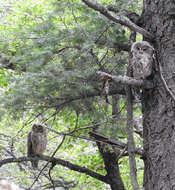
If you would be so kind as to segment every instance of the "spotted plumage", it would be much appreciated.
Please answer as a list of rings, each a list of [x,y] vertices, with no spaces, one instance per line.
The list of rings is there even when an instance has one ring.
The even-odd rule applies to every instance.
[[[152,69],[154,61],[153,55],[154,53],[154,49],[148,42],[144,41],[140,41],[133,43],[133,44],[131,48],[130,58],[129,63],[130,65],[130,69],[132,73],[132,76],[137,79],[144,79],[151,75],[152,73]]]

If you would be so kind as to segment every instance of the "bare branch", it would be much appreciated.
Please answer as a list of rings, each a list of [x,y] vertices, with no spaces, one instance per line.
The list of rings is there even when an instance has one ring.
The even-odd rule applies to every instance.
[[[96,140],[96,142],[101,142],[115,146],[121,149],[128,149],[128,148],[127,144],[126,144],[122,142],[117,141],[116,139],[112,139],[104,136],[104,135],[94,132],[89,132],[90,136],[94,137]],[[135,148],[134,151],[134,153],[139,154],[137,155],[143,156],[143,150],[139,148]]]
[[[129,43],[117,42],[119,41],[115,42],[109,41],[111,42],[108,42],[104,45],[107,47],[117,49],[118,52],[125,51],[129,52],[130,50],[131,45]]]
[[[127,17],[133,22],[136,24],[137,24],[138,20],[139,22],[140,16],[139,15],[134,12],[133,12],[129,10],[121,9],[123,10],[119,9],[116,5],[113,5],[111,4],[107,6],[107,8],[108,10],[113,12],[117,14],[118,13],[119,14],[123,14]]]
[[[9,151],[5,148],[3,147],[2,149],[8,153],[8,154],[14,158],[16,158],[16,157],[13,153]],[[21,171],[25,171],[25,170],[22,166],[22,165],[18,163],[19,168]]]
[[[99,12],[105,16],[109,19],[115,22],[116,23],[118,23],[122,25],[126,26],[132,30],[141,34],[145,37],[151,40],[152,38],[153,40],[153,35],[144,29],[138,26],[126,17],[124,16],[116,15],[116,14],[111,12],[106,8],[102,5],[98,3],[95,3],[90,0],[82,0],[83,2],[91,8]]]
[[[73,164],[70,162],[57,158],[45,156],[40,156],[42,157],[35,157],[37,158],[31,157],[26,157],[12,158],[8,158],[0,161],[0,168],[3,165],[10,163],[16,163],[27,161],[41,160],[53,163],[64,166],[65,167],[78,172],[83,173],[99,180],[104,182],[105,183],[109,184],[108,178],[107,177],[97,173],[84,167]]]
[[[137,181],[137,172],[135,156],[134,150],[135,152],[135,147],[133,133],[133,110],[132,99],[132,95],[130,86],[127,85],[126,87],[126,91],[127,109],[127,127],[126,125],[128,135],[127,139],[128,147],[129,160],[130,168],[130,173],[132,186],[134,190],[140,190],[140,188]]]
[[[115,76],[104,72],[98,71],[96,73],[103,77],[105,76],[110,78],[115,82],[121,84],[127,85],[131,85],[139,87],[147,88],[149,89],[154,87],[154,85],[151,81],[139,79],[135,79],[131,77],[118,75],[119,76]]]

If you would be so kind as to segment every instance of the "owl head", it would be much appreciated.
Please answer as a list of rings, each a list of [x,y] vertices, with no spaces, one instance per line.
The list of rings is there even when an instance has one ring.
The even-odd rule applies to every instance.
[[[154,51],[154,48],[146,41],[140,41],[133,43],[133,44],[131,48],[131,52],[137,54],[141,54],[139,55],[143,54],[147,54],[152,55]]]
[[[32,127],[32,131],[36,133],[42,133],[46,131],[44,130],[46,130],[44,125],[40,124],[34,124]]]

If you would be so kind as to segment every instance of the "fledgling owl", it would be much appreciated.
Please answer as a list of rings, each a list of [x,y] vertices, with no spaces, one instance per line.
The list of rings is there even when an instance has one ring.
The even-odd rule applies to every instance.
[[[132,76],[137,79],[144,79],[151,75],[154,61],[154,56],[153,58],[154,52],[154,48],[146,41],[140,41],[133,43],[133,44],[131,48],[131,53],[129,63],[131,68]]]
[[[31,129],[32,130],[28,133],[27,142],[27,146],[28,150],[27,155],[30,157],[41,156],[45,150],[46,149],[47,139],[47,134],[45,126],[41,124],[34,124]],[[32,166],[34,169],[38,168],[38,160],[34,161],[32,161]]]

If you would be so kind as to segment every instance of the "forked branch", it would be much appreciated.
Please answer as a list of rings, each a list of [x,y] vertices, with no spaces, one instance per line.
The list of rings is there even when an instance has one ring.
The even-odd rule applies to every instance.
[[[109,19],[116,23],[118,23],[122,25],[126,26],[132,30],[133,31],[137,32],[141,34],[145,37],[151,40],[152,38],[153,40],[153,35],[149,32],[142,28],[138,26],[129,19],[127,17],[115,14],[116,13],[111,12],[101,4],[100,4],[96,2],[95,3],[91,0],[82,0],[83,2],[91,8],[99,12],[105,16]]]

